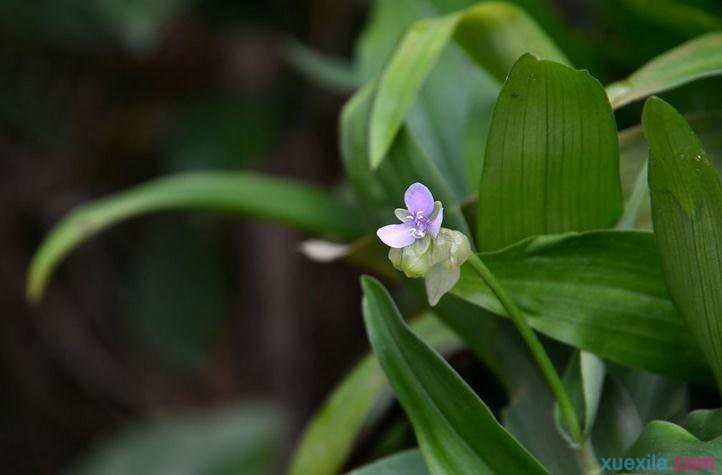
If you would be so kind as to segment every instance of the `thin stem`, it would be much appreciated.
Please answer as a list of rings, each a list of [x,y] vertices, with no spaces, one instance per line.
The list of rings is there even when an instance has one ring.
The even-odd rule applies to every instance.
[[[563,417],[574,441],[581,445],[583,440],[578,419],[575,410],[559,376],[543,346],[529,325],[524,315],[483,262],[477,255],[473,254],[467,261],[472,265],[506,310],[531,352],[556,399]]]

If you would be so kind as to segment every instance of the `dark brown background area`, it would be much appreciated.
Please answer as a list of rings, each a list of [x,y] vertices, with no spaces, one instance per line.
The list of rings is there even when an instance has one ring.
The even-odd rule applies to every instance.
[[[41,306],[33,310],[24,301],[24,280],[29,259],[50,227],[74,206],[173,171],[198,168],[251,168],[333,186],[341,175],[336,148],[336,117],[344,98],[308,84],[287,66],[280,51],[289,36],[329,53],[347,54],[367,11],[363,1],[197,1],[164,25],[157,45],[139,54],[109,40],[64,34],[59,26],[46,22],[29,32],[6,26],[0,33],[3,75],[0,150],[0,460],[3,473],[53,473],[85,453],[95,441],[108,437],[127,422],[180,408],[212,406],[239,399],[272,400],[284,406],[289,416],[288,447],[317,403],[366,348],[360,313],[356,273],[346,268],[311,264],[296,251],[302,235],[277,226],[230,217],[171,214],[141,218],[118,226],[76,249],[60,267]],[[175,291],[175,308],[210,303],[213,309],[195,314],[197,323],[178,322],[188,327],[171,339],[158,333],[174,326],[172,311],[142,310],[144,305],[157,309],[167,292]],[[154,258],[155,283],[144,283],[144,258]],[[182,346],[194,332],[203,336],[191,341],[193,357],[183,356]],[[165,273],[173,285],[154,294]],[[203,250],[196,258],[184,259],[190,246]],[[202,297],[191,289],[210,286],[221,283]],[[137,314],[150,317],[139,323]]]

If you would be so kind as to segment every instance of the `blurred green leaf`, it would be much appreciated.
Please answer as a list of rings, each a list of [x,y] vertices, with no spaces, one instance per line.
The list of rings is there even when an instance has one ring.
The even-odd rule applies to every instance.
[[[686,380],[710,382],[710,375],[703,356],[674,307],[665,288],[657,250],[652,233],[625,231],[601,231],[577,234],[573,233],[529,239],[498,252],[483,254],[483,260],[525,313],[531,326],[542,333],[567,344],[624,365],[669,375]],[[470,266],[464,264],[459,282],[451,292],[455,295],[500,315],[506,314],[490,291]]]
[[[610,374],[605,380],[597,420],[592,433],[592,442],[596,456],[600,458],[618,457],[627,452],[643,430],[644,424],[639,414],[634,401],[624,386]]]
[[[413,334],[403,320],[386,289],[375,279],[362,277],[362,286],[364,291],[363,306],[365,322],[372,346],[399,400],[412,422],[421,450],[432,473],[486,473],[494,471],[509,474],[547,473],[543,466],[535,459],[499,424],[486,406],[442,358]]]
[[[578,350],[572,357],[565,372],[563,382],[575,408],[575,412],[580,415],[583,433],[585,437],[589,435],[594,425],[601,398],[605,374],[605,366],[603,361],[593,354]],[[572,442],[574,438],[571,437],[560,413],[558,404],[555,404],[554,411],[555,426],[559,429],[568,441]]]
[[[526,54],[514,66],[503,88],[495,108],[488,140],[479,194],[477,242],[481,251],[496,250],[534,235],[607,228],[613,226],[622,211],[622,197],[619,173],[618,141],[614,117],[602,87],[587,73],[554,62],[539,60]]]
[[[361,81],[351,62],[344,58],[326,56],[296,41],[290,41],[285,44],[284,52],[286,59],[302,74],[314,82],[328,89],[342,93],[352,91],[360,85]]]
[[[392,455],[350,472],[346,475],[427,475],[429,473],[420,450],[410,450],[408,451]]]
[[[379,408],[387,405],[392,398],[388,383],[374,355],[369,355],[356,365],[337,386],[308,424],[294,454],[289,471],[290,475],[331,475],[339,473],[344,466],[351,451],[362,430],[380,413]],[[425,313],[411,324],[412,331],[421,339],[442,354],[453,352],[460,347],[461,341],[430,313]]]
[[[686,83],[709,76],[722,74],[722,33],[711,33],[685,43],[653,59],[626,79],[612,84],[607,87],[607,93],[612,104],[615,109],[634,101],[654,94],[674,88]]]
[[[98,0],[89,2],[84,0],[39,0],[31,3],[21,0],[6,0],[0,3],[0,24],[11,31],[36,36],[44,36],[48,40],[69,43],[81,39],[87,41],[111,40],[134,52],[144,54],[156,47],[162,36],[162,29],[171,19],[190,4],[192,0],[165,0],[161,2],[151,2],[139,0]]]
[[[73,467],[72,473],[87,475],[121,475],[154,474],[193,475],[201,474],[216,475],[228,475],[242,473],[246,475],[268,475],[276,473],[282,435],[283,419],[276,408],[266,406],[241,406],[232,408],[203,413],[188,413],[154,422],[135,425],[124,429],[120,435],[93,448],[89,456]]]
[[[642,473],[657,473],[672,469],[677,458],[694,457],[692,458],[709,457],[715,465],[719,465],[719,459],[722,455],[722,436],[707,442],[701,441],[684,429],[674,424],[663,421],[653,421],[645,427],[643,432],[626,456],[641,459],[654,454],[657,461],[663,458],[667,461],[666,469],[646,471]],[[697,473],[719,473],[717,471],[686,469],[682,468],[675,471],[687,471]]]
[[[565,62],[564,56],[540,29],[523,11],[512,5],[502,3],[490,2],[481,4],[463,11],[438,18],[423,20],[412,26],[401,41],[380,77],[378,93],[375,99],[371,117],[369,137],[369,158],[372,168],[376,168],[384,158],[407,114],[414,103],[425,80],[439,59],[444,48],[453,37],[480,66],[486,69],[498,80],[502,80],[515,60],[525,53],[531,51],[540,56]]]
[[[643,126],[650,145],[649,187],[651,191],[652,211],[655,234],[668,291],[711,366],[719,387],[722,388],[722,261],[722,187],[719,176],[710,161],[699,140],[685,120],[676,110],[660,99],[652,98],[646,102],[643,115]]]
[[[687,430],[696,437],[703,441],[709,441],[718,437],[722,436],[722,409],[711,410],[703,409],[694,411],[689,414],[685,425]]]
[[[78,208],[65,217],[49,234],[33,258],[29,271],[27,286],[27,297],[34,302],[39,301],[53,271],[60,261],[75,247],[109,226],[126,219],[148,213],[169,210],[194,210],[232,213],[279,221],[308,231],[335,234],[341,237],[352,238],[361,234],[360,219],[355,210],[347,207],[320,188],[295,182],[289,179],[275,178],[250,172],[199,172],[179,174],[156,180]]]

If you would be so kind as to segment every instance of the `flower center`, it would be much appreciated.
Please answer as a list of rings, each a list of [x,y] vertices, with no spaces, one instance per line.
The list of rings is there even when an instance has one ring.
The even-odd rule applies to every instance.
[[[421,239],[426,235],[427,229],[430,223],[429,218],[425,217],[422,211],[417,211],[417,213],[411,216],[413,224],[413,227],[409,231],[412,236],[417,239]]]

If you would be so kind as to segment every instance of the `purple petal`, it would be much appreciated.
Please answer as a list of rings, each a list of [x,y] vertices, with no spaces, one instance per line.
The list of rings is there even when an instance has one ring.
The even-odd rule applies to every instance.
[[[432,237],[436,238],[440,230],[443,219],[443,208],[440,208],[436,216],[429,224],[428,231],[432,236]]]
[[[420,210],[425,217],[430,217],[434,210],[434,200],[432,194],[426,186],[420,183],[414,183],[405,191],[405,203],[409,212],[413,215],[416,215]]]
[[[412,223],[404,223],[402,224],[394,224],[385,226],[377,230],[377,235],[383,243],[393,248],[403,248],[413,243],[416,239],[411,235],[410,230],[413,226]]]

